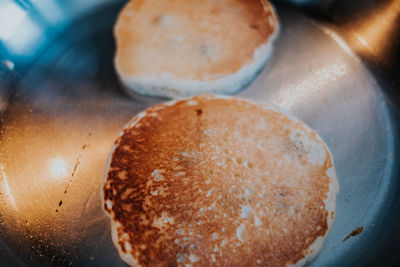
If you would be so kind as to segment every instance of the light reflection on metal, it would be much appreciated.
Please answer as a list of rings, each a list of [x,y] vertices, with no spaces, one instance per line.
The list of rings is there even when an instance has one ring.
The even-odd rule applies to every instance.
[[[20,24],[26,15],[26,14],[27,13],[15,4],[11,3],[9,4],[8,4],[4,7],[0,9],[0,38],[6,40],[8,40],[15,30]]]
[[[32,17],[22,8],[17,4],[7,0],[0,2],[0,40],[11,54],[16,55],[31,55],[33,50],[35,49],[45,40],[44,31]]]
[[[4,168],[1,164],[0,167],[0,173],[1,177],[0,181],[2,181],[4,185],[6,192],[7,196],[8,196],[13,207],[18,211],[18,208],[16,204],[13,196],[9,187],[6,175],[4,169]]]
[[[13,70],[14,68],[14,63],[12,61],[8,60],[2,60],[1,63],[5,65],[9,70]]]
[[[352,32],[355,38],[354,39],[353,47],[356,52],[367,53],[371,53],[375,55],[382,53],[390,40],[391,39],[387,38],[400,15],[400,0],[393,0],[385,7],[381,10],[376,10],[373,15],[368,17],[366,21],[360,24],[360,26],[355,27]]]
[[[65,19],[65,14],[66,10],[61,6],[65,4],[65,1],[47,0],[34,0],[36,1],[31,1],[31,4],[35,7],[39,14],[43,17],[46,22],[57,27],[61,27],[60,26],[66,18]]]
[[[299,82],[293,83],[286,87],[280,89],[277,93],[273,98],[273,103],[277,103],[287,111],[292,109],[298,104],[307,102],[307,98],[320,93],[319,91],[324,89],[327,85],[333,82],[338,78],[345,75],[349,71],[347,66],[343,61],[337,60],[331,64],[325,67],[319,69],[306,76]],[[297,92],[301,91],[300,94]]]
[[[366,40],[361,36],[356,35],[358,36],[356,36],[357,38],[360,42],[361,43],[365,46],[368,47],[369,47],[369,46]]]
[[[328,35],[337,42],[337,43],[345,52],[353,57],[353,59],[357,60],[359,58],[355,56],[354,53],[347,43],[334,31],[326,27],[320,27],[322,31]]]
[[[48,161],[48,169],[53,176],[54,179],[60,179],[64,178],[68,176],[67,170],[68,166],[67,162],[62,159],[62,158],[58,156]]]

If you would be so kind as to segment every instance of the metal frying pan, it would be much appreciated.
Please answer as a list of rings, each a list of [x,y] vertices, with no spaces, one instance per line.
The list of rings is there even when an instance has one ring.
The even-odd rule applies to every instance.
[[[122,91],[115,74],[112,62],[114,50],[112,27],[123,1],[72,1],[62,4],[55,1],[19,1],[3,0],[0,4],[0,15],[6,6],[13,11],[11,18],[22,17],[25,31],[21,32],[17,26],[5,33],[0,22],[0,35],[2,39],[0,73],[0,266],[125,266],[111,240],[109,220],[102,212],[99,196],[105,163],[112,143],[123,126],[133,115],[151,105],[164,101],[156,98],[137,97],[131,98]],[[309,266],[331,266],[398,265],[400,261],[396,247],[400,241],[398,143],[397,81],[386,79],[397,75],[396,65],[383,63],[382,68],[391,70],[387,76],[379,74],[379,62],[362,53],[362,45],[354,46],[353,37],[346,29],[326,22],[326,6],[314,5],[311,14],[318,14],[319,19],[312,19],[288,5],[277,3],[277,9],[282,25],[274,55],[255,81],[238,95],[247,98],[270,102],[304,121],[320,134],[333,152],[341,188],[337,201],[337,218],[323,250]],[[331,10],[339,12],[344,5],[342,0],[336,7],[329,1]],[[52,10],[43,8],[43,3],[52,3]],[[37,30],[39,38],[28,39]]]

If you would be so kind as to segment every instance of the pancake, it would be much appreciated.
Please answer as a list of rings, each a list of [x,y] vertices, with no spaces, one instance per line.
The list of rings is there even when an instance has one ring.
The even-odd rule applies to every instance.
[[[206,95],[154,106],[134,117],[115,142],[108,164],[102,194],[104,211],[111,219],[112,237],[122,259],[132,266],[182,266],[186,264],[206,266],[301,266],[318,254],[334,221],[335,199],[339,189],[331,153],[320,137],[303,123],[266,105],[232,97],[218,97]]]
[[[254,79],[257,73],[261,70],[271,53],[273,41],[277,35],[279,24],[273,8],[267,0],[206,0],[198,1],[176,0],[132,0],[126,4],[120,13],[114,29],[116,44],[115,67],[120,79],[128,91],[146,95],[173,98],[185,96],[191,96],[204,93],[233,93],[239,90]]]

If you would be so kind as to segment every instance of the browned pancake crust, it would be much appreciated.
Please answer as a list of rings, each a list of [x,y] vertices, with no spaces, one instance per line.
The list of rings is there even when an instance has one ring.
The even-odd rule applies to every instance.
[[[127,233],[132,255],[140,255],[137,259],[141,265],[175,266],[179,263],[226,266],[281,266],[295,263],[306,255],[311,244],[319,237],[325,235],[328,228],[327,218],[328,214],[324,201],[327,197],[330,179],[325,172],[333,165],[328,155],[321,166],[311,164],[289,137],[294,129],[304,130],[314,139],[316,135],[300,122],[294,121],[282,113],[239,99],[224,99],[201,96],[188,100],[179,101],[173,106],[159,105],[149,109],[144,117],[132,127],[126,129],[121,137],[116,141],[104,190],[105,209],[121,227],[117,228],[119,237]],[[119,241],[120,249],[127,254],[125,242]],[[107,205],[107,200],[112,202],[111,210]],[[164,220],[165,224],[156,223]]]
[[[156,76],[163,73],[168,73],[182,79],[197,80],[211,79],[215,76],[233,74],[254,61],[254,51],[262,45],[266,44],[271,36],[278,29],[278,21],[269,3],[265,0],[204,0],[198,1],[176,0],[131,0],[121,12],[115,27],[115,34],[117,43],[116,62],[117,69],[125,75],[138,77],[143,76]]]

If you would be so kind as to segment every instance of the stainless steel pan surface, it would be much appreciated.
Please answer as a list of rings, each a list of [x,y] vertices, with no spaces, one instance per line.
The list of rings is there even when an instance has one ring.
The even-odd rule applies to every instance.
[[[22,63],[23,56],[13,57],[6,42],[1,50],[0,107],[0,266],[125,266],[111,240],[109,219],[104,215],[100,203],[99,191],[102,185],[105,164],[113,142],[124,125],[139,111],[166,100],[139,96],[131,97],[124,93],[113,69],[114,41],[112,35],[112,27],[122,2],[100,1],[96,6],[76,15],[62,28],[49,34],[42,44],[24,56],[31,56],[29,63]],[[281,32],[275,46],[275,52],[266,67],[249,87],[240,92],[238,96],[271,103],[304,121],[321,135],[333,153],[340,185],[335,224],[321,253],[309,266],[352,266],[373,265],[380,261],[395,265],[395,251],[391,254],[382,251],[389,237],[398,231],[398,148],[397,109],[380,80],[365,65],[337,28],[331,25],[309,17],[283,4],[278,4],[277,9],[281,23]]]

